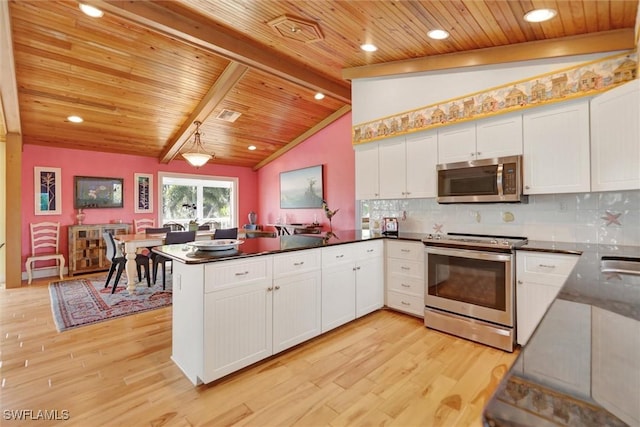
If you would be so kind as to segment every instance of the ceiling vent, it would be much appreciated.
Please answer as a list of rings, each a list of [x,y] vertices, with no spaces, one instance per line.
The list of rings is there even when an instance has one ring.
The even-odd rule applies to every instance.
[[[283,15],[268,22],[269,25],[282,37],[306,43],[311,43],[319,41],[324,38],[319,26],[316,22],[293,17],[288,15]]]
[[[233,123],[234,122],[240,117],[241,113],[225,109],[223,109],[216,117],[216,119],[222,120],[224,121]]]

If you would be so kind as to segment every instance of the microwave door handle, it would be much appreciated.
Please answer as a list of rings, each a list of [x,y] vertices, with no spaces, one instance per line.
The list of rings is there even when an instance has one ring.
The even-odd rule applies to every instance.
[[[500,162],[497,166],[497,177],[496,175],[498,193],[499,197],[504,195],[503,186],[503,170],[504,164]]]

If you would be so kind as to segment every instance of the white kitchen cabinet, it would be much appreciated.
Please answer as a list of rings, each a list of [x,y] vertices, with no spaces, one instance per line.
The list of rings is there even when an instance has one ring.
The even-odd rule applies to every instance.
[[[640,426],[640,406],[639,401],[640,377],[640,324],[638,320],[620,315],[598,307],[594,306],[592,312],[592,398],[613,414],[631,426]]]
[[[576,264],[578,260],[579,255],[559,254],[523,251],[519,250],[516,256],[516,304],[517,326],[517,342],[521,345],[525,345]]]
[[[354,273],[355,257],[353,250],[353,244],[346,244],[322,249],[322,329],[323,333],[349,322],[355,319],[356,307],[356,293]]]
[[[273,354],[277,353],[321,334],[321,253],[319,249],[313,249],[283,254],[273,255],[273,284],[272,288],[273,310]]]
[[[354,147],[355,153],[355,191],[357,200],[377,199],[380,195],[379,186],[379,166],[378,162],[379,158],[378,148],[379,146],[378,142],[371,142]]]
[[[589,400],[591,392],[591,359],[590,355],[591,343],[591,305],[558,299],[551,305],[537,333],[530,340],[531,345],[524,348],[522,356],[523,377],[531,379],[538,383],[562,390]]]
[[[589,101],[585,98],[530,110],[523,113],[523,144],[524,194],[534,194],[574,193],[590,191],[589,114]]]
[[[414,135],[397,137],[379,141],[379,197],[385,199],[415,198],[436,197],[437,135],[437,131],[428,131]]]
[[[356,243],[354,249],[356,262],[355,267],[356,295],[356,317],[360,317],[379,309],[384,306],[384,248],[382,239],[368,242]]]
[[[523,136],[522,113],[508,114],[476,121],[476,159],[503,157],[523,154]]]
[[[327,331],[380,308],[384,305],[383,250],[383,241],[379,240],[338,245],[322,249],[322,333]]]
[[[475,122],[471,121],[465,123],[449,126],[438,130],[438,163],[442,164],[473,160],[476,160],[476,126]]]
[[[438,149],[439,163],[450,163],[508,156],[519,155],[523,153],[522,115],[518,113],[477,120],[445,128],[438,131]]]
[[[386,305],[390,308],[424,318],[424,294],[425,290],[424,273],[424,246],[421,242],[397,241],[386,240],[386,276],[387,280],[386,297]]]
[[[406,137],[406,191],[405,196],[408,198],[423,198],[436,197],[437,193],[437,175],[436,168],[438,161],[437,131],[429,131],[411,135]]]
[[[249,260],[237,260],[207,264],[203,267],[196,265],[192,267],[204,268],[204,308],[203,319],[200,323],[204,324],[202,352],[203,358],[201,380],[206,383],[216,379],[270,356],[273,352],[272,337],[272,260],[270,255]],[[202,295],[191,302],[191,307],[203,298]],[[183,264],[174,262],[174,268]],[[193,286],[192,282],[182,287]]]
[[[379,192],[380,198],[387,199],[397,199],[406,197],[406,149],[405,136],[386,139],[379,142]]]
[[[593,98],[590,103],[591,113],[591,191],[610,191],[640,189],[640,80],[634,80]]]

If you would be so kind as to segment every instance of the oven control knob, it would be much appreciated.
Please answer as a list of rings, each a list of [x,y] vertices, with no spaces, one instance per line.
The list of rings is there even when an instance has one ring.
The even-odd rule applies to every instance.
[[[439,234],[436,234],[435,239],[437,240],[439,240],[443,237]]]
[[[498,243],[499,242],[495,239],[491,239],[490,241],[490,245],[491,244],[497,245]]]
[[[426,238],[429,239],[433,239],[433,235],[432,234],[428,234]]]
[[[501,244],[505,246],[509,246],[510,245],[509,241],[505,240],[503,240]]]

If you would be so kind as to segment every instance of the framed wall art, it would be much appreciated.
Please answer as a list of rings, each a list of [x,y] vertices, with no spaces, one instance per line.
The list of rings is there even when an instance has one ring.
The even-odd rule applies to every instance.
[[[84,176],[74,176],[74,208],[79,209],[123,208],[123,192],[124,182],[123,178],[98,177]]]
[[[61,168],[39,167],[35,166],[34,172],[35,215],[60,215],[62,211],[61,186],[62,186],[61,175]]]
[[[280,173],[280,208],[321,208],[324,196],[323,191],[323,165],[314,166]]]
[[[134,213],[153,213],[153,174],[134,173],[134,185],[135,189],[134,194]]]

